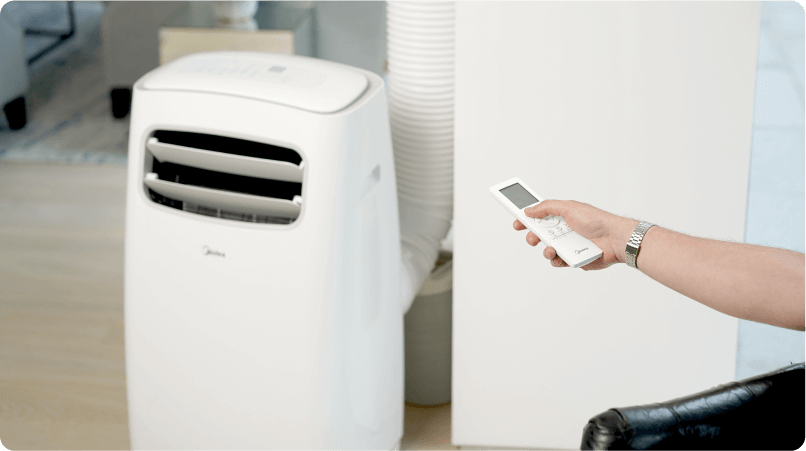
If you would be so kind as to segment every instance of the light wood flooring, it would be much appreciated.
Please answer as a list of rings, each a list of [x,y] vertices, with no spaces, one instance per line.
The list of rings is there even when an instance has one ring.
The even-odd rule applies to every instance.
[[[125,166],[0,161],[0,442],[9,449],[129,449],[129,440],[124,368],[123,301],[123,265]],[[406,406],[403,449],[458,449],[450,445],[451,407],[447,404],[435,407]]]
[[[125,166],[93,166],[8,163],[0,163],[0,439],[8,449],[30,449],[129,448],[124,370],[122,289],[123,279],[123,224],[125,181]]]

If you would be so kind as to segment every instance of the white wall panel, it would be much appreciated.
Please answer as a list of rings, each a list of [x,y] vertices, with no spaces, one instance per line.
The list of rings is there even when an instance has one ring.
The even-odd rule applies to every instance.
[[[513,219],[487,193],[488,186],[517,175],[544,197],[577,199],[615,213],[645,219],[675,230],[700,236],[742,241],[744,230],[759,20],[759,3],[604,3],[458,2],[457,49],[455,192],[453,441],[454,445],[577,448],[587,419],[609,408],[661,401],[698,391],[734,379],[737,321],[681,296],[624,265],[597,272],[553,268],[542,258],[542,245],[532,249],[511,225]]]

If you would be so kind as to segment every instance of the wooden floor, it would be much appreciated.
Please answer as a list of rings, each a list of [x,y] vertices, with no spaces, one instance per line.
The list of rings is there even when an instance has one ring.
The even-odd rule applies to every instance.
[[[129,447],[124,371],[122,290],[123,276],[123,218],[125,167],[1,163],[0,168],[0,439],[8,449],[74,449],[89,448],[120,449]]]
[[[0,161],[0,440],[7,449],[129,449],[129,437],[125,385],[123,335],[123,265],[125,166],[40,163]],[[402,443],[403,449],[457,449],[450,445],[451,408],[447,405],[429,408],[406,405],[405,432]]]

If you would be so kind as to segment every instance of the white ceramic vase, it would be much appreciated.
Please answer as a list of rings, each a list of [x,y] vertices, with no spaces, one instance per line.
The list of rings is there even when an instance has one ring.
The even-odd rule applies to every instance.
[[[212,1],[211,4],[216,20],[216,26],[220,28],[224,28],[248,30],[257,30],[257,25],[254,16],[258,8],[258,1]]]

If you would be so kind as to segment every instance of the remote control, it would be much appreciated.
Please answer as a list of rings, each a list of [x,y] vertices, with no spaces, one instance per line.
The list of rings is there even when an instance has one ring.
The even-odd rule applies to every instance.
[[[532,218],[525,215],[524,209],[540,203],[542,199],[538,196],[517,177],[490,187],[491,194],[525,226],[539,237],[543,243],[554,248],[558,256],[571,267],[578,268],[594,261],[602,256],[602,250],[589,240],[573,231],[566,223],[562,217],[550,215],[544,218]]]

